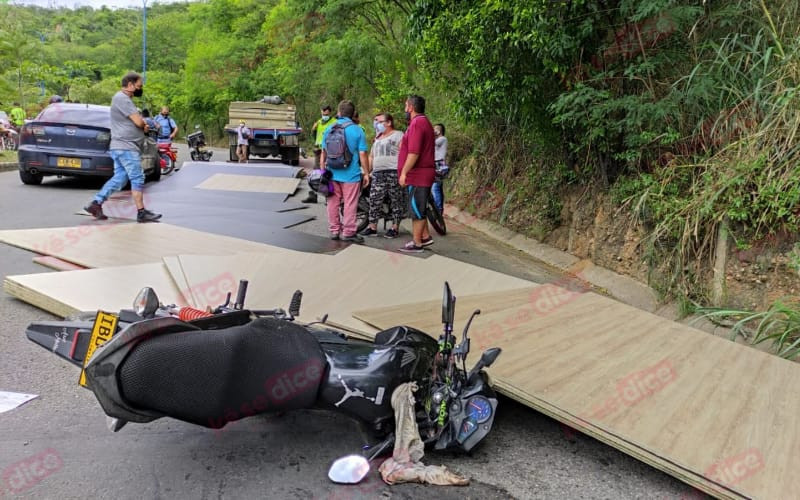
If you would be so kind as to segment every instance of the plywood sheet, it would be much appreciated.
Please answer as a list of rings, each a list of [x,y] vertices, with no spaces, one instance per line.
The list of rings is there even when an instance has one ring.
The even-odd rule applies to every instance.
[[[15,246],[62,259],[86,267],[106,267],[147,263],[161,263],[161,257],[165,255],[192,254],[231,254],[239,252],[256,252],[273,250],[280,247],[220,235],[216,235],[163,223],[155,224],[117,223],[110,221],[92,221],[89,223],[72,227],[13,230],[0,230],[0,241]]]
[[[800,456],[800,436],[797,431],[796,416],[800,410],[800,365],[696,330],[595,294],[546,285],[533,289],[458,299],[457,323],[462,325],[473,306],[484,311],[473,323],[471,365],[482,349],[498,345],[504,352],[489,371],[500,391],[589,434],[688,483],[720,497],[794,498],[800,484],[793,465]],[[357,317],[377,328],[407,323],[426,331],[439,331],[439,300],[356,312]]]
[[[84,267],[50,256],[39,256],[32,259],[33,262],[58,271],[80,270],[85,268]]]
[[[333,256],[293,254],[276,257],[259,255],[213,258],[198,256],[178,256],[189,286],[214,280],[228,272],[237,279],[245,278],[250,281],[247,304],[253,308],[269,308],[286,305],[294,290],[299,289],[304,292],[301,318],[308,321],[317,320],[327,313],[332,322],[353,331],[373,329],[352,316],[352,310],[440,297],[445,279],[456,289],[470,294],[493,290],[506,290],[530,286],[530,282],[443,257],[425,259],[353,245]]]
[[[185,255],[178,256],[179,268],[187,287],[192,293],[187,298],[194,307],[203,308],[209,305],[216,305],[204,290],[214,288],[214,284],[222,280],[232,280],[237,283],[244,278],[249,282],[245,305],[250,308],[257,309],[287,308],[293,292],[298,289],[304,290],[303,311],[307,311],[305,304],[309,296],[313,296],[325,280],[325,274],[331,267],[334,257],[330,255],[287,251],[221,256],[207,256]]]
[[[208,171],[215,170],[215,173],[247,173],[257,172],[262,175],[267,175],[273,177],[297,177],[302,168],[274,162],[260,162],[252,159],[247,163],[237,163],[226,160],[203,162],[186,162],[183,164],[191,166],[191,170],[203,170]],[[182,168],[181,172],[185,172]]]
[[[88,311],[100,309],[114,311],[124,308],[130,308],[136,295],[143,287],[148,286],[154,289],[163,303],[168,304],[186,305],[165,266],[160,263],[137,265],[24,275],[8,276],[4,279],[3,288],[8,294],[59,316],[64,317],[79,311]]]
[[[270,177],[247,175],[219,174],[214,174],[196,186],[200,189],[268,193],[280,193],[291,194],[295,192],[300,183],[300,179],[294,178]]]

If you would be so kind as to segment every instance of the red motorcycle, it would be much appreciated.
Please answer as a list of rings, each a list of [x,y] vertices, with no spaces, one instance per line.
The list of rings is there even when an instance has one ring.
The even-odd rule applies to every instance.
[[[161,171],[162,175],[170,174],[173,170],[177,171],[180,168],[176,168],[177,156],[177,149],[172,147],[172,142],[158,142],[158,152],[160,160]]]

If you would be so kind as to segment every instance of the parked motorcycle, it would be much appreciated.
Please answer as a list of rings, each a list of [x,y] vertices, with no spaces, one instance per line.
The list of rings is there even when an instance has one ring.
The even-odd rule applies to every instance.
[[[422,441],[438,450],[450,449],[468,452],[486,437],[492,426],[498,401],[483,369],[491,365],[500,353],[499,347],[486,350],[472,369],[467,371],[465,361],[470,350],[469,327],[478,310],[473,313],[463,331],[460,342],[453,330],[456,299],[445,282],[442,306],[443,332],[437,341],[419,330],[399,325],[377,333],[374,344],[349,338],[326,324],[326,316],[319,322],[303,324],[294,319],[299,314],[302,292],[295,292],[288,309],[250,310],[244,308],[247,281],[241,281],[234,304],[229,293],[226,302],[210,312],[161,304],[152,288],[144,288],[135,299],[133,309],[114,314],[98,311],[92,320],[58,321],[31,323],[25,332],[30,340],[82,368],[80,383],[93,392],[109,419],[109,428],[116,433],[128,422],[145,423],[165,416],[211,428],[219,428],[235,420],[258,414],[312,408],[340,411],[366,426],[380,442],[361,451],[371,459],[391,449],[394,443],[394,414],[391,405],[392,392],[401,384],[413,381],[418,385],[416,415]]]
[[[209,161],[214,152],[206,149],[205,136],[201,129],[200,131],[199,125],[195,125],[195,131],[187,135],[187,142],[190,152],[190,156],[193,161]]]
[[[172,147],[172,142],[158,142],[158,151],[161,167],[162,175],[170,174],[174,170],[180,170],[177,166],[177,149]]]

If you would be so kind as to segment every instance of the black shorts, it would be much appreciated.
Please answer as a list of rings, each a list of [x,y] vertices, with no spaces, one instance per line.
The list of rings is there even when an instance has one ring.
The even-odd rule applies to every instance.
[[[426,210],[431,194],[431,187],[413,186],[406,186],[406,193],[408,200],[408,211],[413,221],[426,219]]]

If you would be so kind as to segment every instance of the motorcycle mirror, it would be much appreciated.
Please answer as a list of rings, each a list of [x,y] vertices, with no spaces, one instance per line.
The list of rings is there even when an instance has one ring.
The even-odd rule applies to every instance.
[[[153,316],[159,305],[159,300],[154,290],[149,287],[144,287],[137,295],[133,303],[133,308],[136,314],[144,318],[149,318]]]
[[[362,455],[349,455],[337,459],[331,466],[329,470],[328,476],[331,481],[342,484],[356,484],[363,480],[370,471],[370,465],[368,460]]]
[[[496,347],[485,350],[478,363],[484,367],[488,367],[492,365],[502,351],[503,349]]]
[[[455,305],[455,298],[452,293],[448,282],[445,282],[444,286],[442,304],[442,323],[448,325],[452,325],[454,321]]]
[[[468,375],[467,380],[471,380],[480,370],[484,368],[492,365],[502,351],[503,349],[496,347],[485,350],[482,354],[480,359],[472,369]]]

